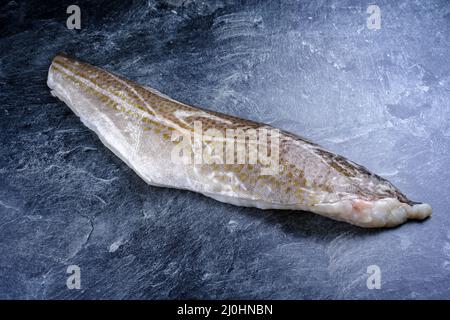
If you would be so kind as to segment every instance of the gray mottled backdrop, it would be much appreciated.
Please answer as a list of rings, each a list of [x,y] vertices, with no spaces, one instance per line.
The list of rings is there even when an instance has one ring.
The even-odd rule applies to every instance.
[[[265,298],[371,298],[450,298],[450,6],[448,0],[374,1],[381,8],[381,30],[368,29],[366,8],[372,1],[329,0],[307,1],[99,1],[92,4],[77,0],[81,10],[81,30],[66,29],[66,8],[72,1],[14,1],[2,4],[0,11],[0,135],[0,298]],[[181,101],[275,125],[311,139],[367,167],[392,181],[412,199],[431,203],[435,212],[431,219],[389,230],[366,230],[303,212],[265,211],[226,205],[194,193],[148,186],[100,142],[63,103],[50,96],[45,80],[51,59],[58,50],[149,85]],[[66,268],[71,264],[81,267],[81,290],[68,290]],[[381,289],[369,290],[366,284],[370,264],[381,267]]]

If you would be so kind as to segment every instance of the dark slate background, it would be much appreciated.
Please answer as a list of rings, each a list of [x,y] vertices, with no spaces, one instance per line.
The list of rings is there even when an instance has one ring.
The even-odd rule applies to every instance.
[[[78,299],[83,298],[262,298],[267,299],[318,298],[450,298],[450,42],[450,6],[448,0],[376,1],[381,9],[381,30],[369,30],[366,25],[368,1],[341,0],[294,1],[118,1],[76,2],[82,9],[82,30],[66,29],[66,7],[76,1],[12,1],[0,5],[0,76],[0,298]],[[45,80],[51,59],[59,50],[153,87],[181,101],[264,122],[301,134],[367,167],[392,181],[412,199],[431,203],[435,215],[423,223],[412,223],[390,230],[366,230],[303,212],[264,211],[227,205],[190,192],[148,186],[100,142],[63,103],[50,96]],[[376,264],[382,269],[382,289],[367,290],[367,266]],[[67,266],[74,264],[81,266],[81,290],[66,289]]]

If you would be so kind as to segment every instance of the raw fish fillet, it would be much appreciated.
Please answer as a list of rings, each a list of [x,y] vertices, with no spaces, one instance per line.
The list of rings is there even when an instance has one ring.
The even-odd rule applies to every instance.
[[[339,155],[327,151],[320,146],[296,135],[276,129],[271,126],[195,107],[176,101],[157,91],[91,65],[71,58],[60,53],[53,60],[49,70],[47,82],[52,94],[66,103],[88,128],[96,132],[101,141],[148,183],[152,185],[191,190],[230,204],[268,209],[283,209],[308,211],[363,227],[394,227],[410,219],[423,219],[431,215],[432,210],[429,204],[412,202],[388,181],[370,172],[365,168]]]

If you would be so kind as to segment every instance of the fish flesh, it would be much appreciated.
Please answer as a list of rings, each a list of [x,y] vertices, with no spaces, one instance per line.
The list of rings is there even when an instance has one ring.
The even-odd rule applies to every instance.
[[[260,123],[181,103],[147,86],[138,84],[123,77],[59,53],[53,60],[49,69],[47,82],[52,94],[67,104],[86,126],[95,132],[103,143],[150,185],[191,190],[233,205],[255,207],[263,209],[283,209],[308,211],[366,228],[398,226],[409,219],[421,220],[431,215],[431,205],[411,201],[390,182],[363,167],[300,136]]]

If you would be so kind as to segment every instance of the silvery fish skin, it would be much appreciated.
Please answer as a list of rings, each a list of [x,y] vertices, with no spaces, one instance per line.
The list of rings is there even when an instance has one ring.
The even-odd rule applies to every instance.
[[[96,132],[102,142],[149,184],[195,191],[223,202],[241,206],[249,206],[265,209],[284,209],[308,211],[363,227],[394,227],[410,219],[423,219],[431,215],[432,209],[428,204],[412,202],[388,181],[370,172],[366,168],[324,149],[318,145],[293,134],[277,130],[271,126],[187,105],[174,100],[155,90],[59,53],[53,60],[49,70],[47,83],[53,94],[68,105],[88,128]],[[214,140],[233,145],[240,143],[245,156],[239,160],[236,148],[228,161],[220,161],[221,155],[217,150],[224,151],[225,147],[211,147]],[[248,136],[227,135],[228,129],[252,134],[266,131],[265,139],[249,140]],[[251,150],[266,150],[266,162],[250,160]],[[199,124],[202,130],[200,140],[195,137]],[[205,155],[206,161],[195,161],[198,154]],[[184,158],[174,159],[181,154],[185,154]]]

